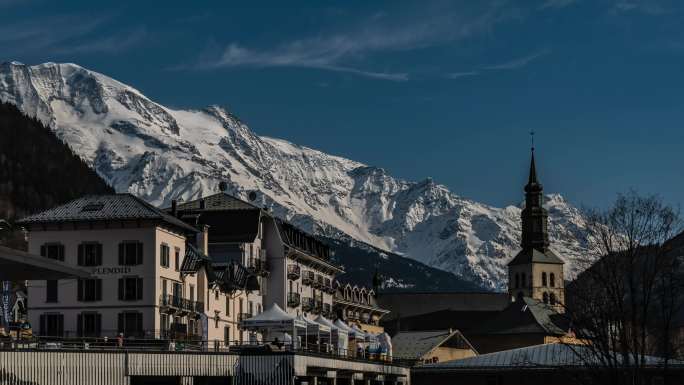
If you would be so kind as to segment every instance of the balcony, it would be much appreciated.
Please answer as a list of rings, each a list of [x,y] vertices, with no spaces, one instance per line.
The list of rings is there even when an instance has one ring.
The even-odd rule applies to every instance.
[[[329,294],[334,294],[336,290],[335,289],[330,279],[329,278],[325,278],[324,280],[324,284],[323,285],[322,290]]]
[[[305,270],[302,275],[302,284],[306,285],[310,285],[314,282],[315,278],[315,275],[313,271],[309,270]]]
[[[288,292],[287,303],[288,307],[298,307],[300,304],[300,294],[298,293],[290,292],[289,294]]]
[[[288,279],[294,280],[298,279],[301,275],[301,269],[299,265],[291,264],[290,263],[287,267],[287,275]]]
[[[324,281],[323,276],[316,274],[315,277],[315,279],[312,285],[315,288],[322,288],[324,284]]]
[[[159,300],[159,305],[162,309],[167,311],[169,313],[202,313],[204,310],[204,303],[199,301],[195,301],[170,294],[161,294]]]
[[[252,317],[252,314],[250,313],[238,313],[237,316],[238,322],[241,322],[248,319]]]
[[[313,298],[307,297],[303,297],[302,300],[302,311],[308,312],[314,310],[314,306],[315,306]]]
[[[250,273],[264,277],[264,276],[268,276],[269,272],[268,266],[267,262],[265,258],[257,257],[249,257],[247,261],[247,267]]]
[[[323,302],[320,300],[316,300],[314,306],[313,312],[316,314],[320,314],[322,312],[323,308]]]

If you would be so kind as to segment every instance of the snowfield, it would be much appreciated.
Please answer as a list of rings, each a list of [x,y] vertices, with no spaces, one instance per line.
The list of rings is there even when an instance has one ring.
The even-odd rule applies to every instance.
[[[28,115],[38,117],[118,191],[128,191],[160,206],[169,206],[171,199],[191,199],[217,192],[219,182],[227,180],[230,192],[245,198],[250,191],[257,191],[259,204],[308,231],[340,239],[352,238],[414,259],[493,289],[504,289],[506,285],[506,264],[520,248],[520,207],[496,208],[460,197],[430,178],[416,183],[392,178],[385,170],[304,147],[279,139],[257,136],[249,127],[223,108],[211,106],[203,110],[172,110],[156,103],[133,88],[108,77],[72,64],[45,63],[33,67],[14,62],[0,64],[0,100],[15,104]],[[586,243],[581,236],[584,223],[579,211],[558,195],[548,195],[546,203],[549,212],[552,247],[565,261],[569,277],[577,273],[573,263],[584,251]],[[523,195],[521,186],[509,186]]]

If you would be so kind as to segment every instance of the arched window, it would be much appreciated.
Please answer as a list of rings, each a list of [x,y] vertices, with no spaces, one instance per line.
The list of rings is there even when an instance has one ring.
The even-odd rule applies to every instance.
[[[549,299],[548,293],[544,292],[543,295],[543,301],[546,305],[547,303],[548,305]]]
[[[550,293],[549,297],[549,301],[551,305],[555,305],[556,303],[556,298],[554,293]]]
[[[519,288],[520,286],[520,277],[519,273],[516,273],[515,276],[515,288]]]
[[[521,273],[521,284],[523,288],[526,287],[526,277],[525,273]]]
[[[551,287],[555,287],[555,275],[554,273],[550,273],[550,285]]]
[[[546,272],[542,272],[541,276],[542,282],[542,286],[546,287],[547,285],[547,277]]]

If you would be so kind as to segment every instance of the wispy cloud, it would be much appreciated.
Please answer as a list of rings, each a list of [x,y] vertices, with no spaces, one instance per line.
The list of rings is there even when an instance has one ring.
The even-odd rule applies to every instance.
[[[97,33],[111,21],[111,16],[101,16],[93,17],[82,15],[59,15],[44,18],[37,18],[0,25],[0,42],[3,54],[10,57],[17,55],[38,54],[42,57],[51,54],[60,55],[78,53],[117,53],[141,41],[146,35],[146,30],[142,28],[112,32],[106,35]]]
[[[547,49],[525,56],[521,57],[499,64],[484,67],[484,69],[489,70],[511,70],[518,69],[524,67],[533,61],[539,58],[549,54],[551,51]]]
[[[376,66],[370,63],[369,57],[381,53],[394,53],[419,49],[460,40],[490,30],[494,24],[506,19],[506,15],[501,11],[500,3],[495,1],[473,12],[444,12],[427,15],[412,15],[410,19],[393,20],[385,15],[374,15],[352,27],[338,32],[288,41],[269,48],[250,48],[234,41],[221,48],[208,50],[195,63],[180,65],[175,69],[209,69],[243,67],[288,67],[309,68],[346,73],[377,79],[396,81],[406,81],[410,77],[407,71],[369,69]]]
[[[671,10],[665,2],[657,0],[617,0],[613,6],[613,10],[618,13],[637,12],[652,15],[659,15],[667,13]]]
[[[457,79],[465,77],[470,77],[478,75],[480,73],[477,71],[466,71],[464,72],[454,72],[446,74],[446,77],[450,79]]]

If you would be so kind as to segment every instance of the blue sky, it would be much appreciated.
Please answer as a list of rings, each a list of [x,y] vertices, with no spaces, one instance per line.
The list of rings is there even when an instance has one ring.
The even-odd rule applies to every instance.
[[[430,177],[464,196],[499,206],[520,202],[527,168],[530,130],[535,130],[540,176],[548,192],[559,192],[577,205],[604,206],[619,192],[634,188],[644,193],[658,193],[671,204],[684,204],[684,6],[678,1],[655,0],[423,1],[367,1],[143,2],[0,0],[0,61],[18,60],[31,65],[47,61],[74,62],[128,83],[156,101],[172,107],[199,108],[212,104],[225,105],[259,134],[277,137],[380,167],[401,178],[418,180]]]

